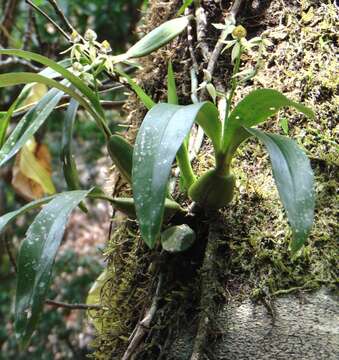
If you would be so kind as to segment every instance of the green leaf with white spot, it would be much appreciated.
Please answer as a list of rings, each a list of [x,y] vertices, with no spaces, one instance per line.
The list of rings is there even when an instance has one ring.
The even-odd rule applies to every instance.
[[[62,239],[66,224],[71,213],[90,192],[77,190],[60,194],[56,196],[46,205],[42,209],[28,229],[26,236],[21,245],[18,256],[18,269],[15,308],[15,331],[23,347],[27,346],[38,321],[48,292],[54,260]]]
[[[47,197],[31,202],[17,210],[7,213],[4,215],[0,217],[0,234],[9,223],[14,220],[19,216],[25,213],[26,212],[41,206],[53,199],[56,196],[51,196]]]
[[[140,226],[142,236],[144,240],[150,248],[153,248],[160,233],[164,211],[164,204],[167,190],[167,186],[172,164],[177,152],[195,121],[204,129],[206,135],[210,137],[216,150],[220,148],[221,134],[221,124],[218,117],[218,111],[214,104],[208,102],[204,102],[186,106],[167,104],[157,104],[149,111],[143,121],[138,133],[134,147],[132,176],[133,194],[135,201],[136,211]]]
[[[314,218],[314,208],[315,204],[314,193],[314,177],[309,160],[305,154],[298,146],[296,142],[284,136],[267,133],[253,128],[247,128],[246,131],[255,136],[265,145],[269,153],[274,177],[280,198],[284,206],[293,235],[293,238],[290,246],[292,253],[296,252],[302,247],[310,232]]]

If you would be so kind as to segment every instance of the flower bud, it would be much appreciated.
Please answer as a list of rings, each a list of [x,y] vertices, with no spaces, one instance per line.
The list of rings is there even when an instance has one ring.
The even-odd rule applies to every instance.
[[[232,33],[232,35],[234,39],[238,39],[245,38],[247,36],[247,32],[245,28],[241,25],[237,25],[239,26],[236,26]]]
[[[81,63],[77,62],[74,62],[72,65],[72,66],[74,70],[79,72],[83,71],[83,67]]]
[[[204,69],[203,68],[204,80],[204,81],[209,82],[211,82],[212,78],[212,76],[210,72],[208,70]]]
[[[73,43],[77,43],[80,42],[80,36],[77,31],[74,30],[71,35],[71,40]]]
[[[106,40],[104,40],[101,44],[101,49],[103,52],[108,53],[112,51],[112,49],[108,41]]]
[[[97,39],[97,35],[93,30],[89,29],[85,32],[85,33],[84,37],[86,41],[92,42],[96,40]]]

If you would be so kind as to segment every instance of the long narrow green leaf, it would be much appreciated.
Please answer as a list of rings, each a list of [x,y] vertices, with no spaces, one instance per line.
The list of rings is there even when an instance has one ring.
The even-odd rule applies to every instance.
[[[29,94],[31,89],[35,84],[33,83],[28,83],[30,84],[26,84],[20,92],[17,98],[17,103],[15,109],[16,110],[17,110],[21,107],[23,102],[25,101]],[[40,75],[53,79],[60,76],[60,74],[48,67],[37,73]],[[57,63],[61,66],[66,68],[70,66],[72,64],[71,63],[70,59],[64,59]]]
[[[257,90],[254,90],[241,101],[240,101],[231,114],[226,124],[223,141],[224,147],[229,146],[232,141],[236,141],[236,133],[242,126],[249,127],[256,125],[265,121],[270,117],[276,114],[282,107],[293,107],[307,116],[311,118],[315,116],[312,110],[299,103],[290,100],[278,91],[269,89],[261,89]]]
[[[119,135],[113,134],[110,138],[107,144],[108,153],[113,161],[114,165],[116,166],[120,173],[125,179],[129,183],[131,183],[132,172],[133,150],[133,146],[123,137]]]
[[[257,129],[247,128],[246,130],[263,142],[269,152],[275,181],[293,233],[293,239],[290,246],[293,253],[300,249],[308,236],[314,220],[314,208],[315,204],[314,195],[314,178],[309,159],[293,140],[283,136],[266,133]]]
[[[183,4],[178,11],[177,16],[179,16],[183,14],[187,7],[188,8],[193,2],[193,0],[185,0]]]
[[[104,119],[104,113],[99,101],[94,92],[80,79],[62,66],[56,62],[48,58],[41,55],[26,51],[18,49],[4,49],[0,51],[0,55],[4,55],[15,56],[23,58],[28,60],[32,60],[42,64],[50,68],[61,75],[66,79],[84,95],[92,104],[96,112]]]
[[[30,210],[40,206],[48,202],[54,198],[56,196],[51,196],[47,197],[31,202],[17,210],[7,213],[4,215],[0,217],[0,233],[2,232],[7,225],[9,223],[19,216]]]
[[[7,116],[7,112],[0,112],[0,150],[3,145],[5,138],[9,121],[9,117]]]
[[[67,110],[65,116],[63,126],[61,146],[61,158],[63,169],[64,177],[69,191],[74,190],[81,190],[79,176],[74,159],[72,148],[73,129],[76,116],[79,107],[79,103],[75,99],[71,99]],[[87,213],[88,211],[86,207],[83,203],[80,203],[79,207],[85,212]]]
[[[171,168],[172,163],[179,148],[190,130],[192,125],[195,121],[204,128],[205,132],[212,140],[214,146],[218,149],[220,145],[221,133],[221,126],[218,116],[218,110],[211,102],[204,102],[196,104],[185,106],[166,104],[157,104],[148,112],[140,128],[135,144],[133,156],[133,169],[132,173],[133,191],[135,201],[137,217],[138,217],[143,238],[150,248],[153,248],[160,232],[163,216],[167,184]]]
[[[49,116],[61,99],[64,93],[57,89],[51,89],[39,102],[35,107],[28,111],[10,135],[0,150],[0,167],[14,156],[26,143],[36,132]]]
[[[150,110],[155,104],[151,97],[147,95],[143,89],[127,74],[121,70],[117,69],[115,69],[115,73],[116,72],[127,80],[128,83],[139,98],[148,110]]]
[[[130,48],[125,54],[118,56],[123,59],[127,59],[141,57],[149,54],[163,46],[168,43],[182,32],[187,26],[189,21],[189,17],[180,17],[167,21],[151,31]]]
[[[54,80],[38,74],[26,72],[21,72],[17,73],[13,73],[3,74],[0,75],[0,87],[12,86],[17,85],[30,83],[35,82],[44,84],[48,86],[56,88],[60,90],[69,95],[75,99],[95,118],[93,119],[98,119],[98,115],[84,99],[76,92],[70,88],[65,86],[58,82]]]
[[[42,209],[28,229],[26,236],[21,245],[18,257],[18,274],[15,307],[15,327],[16,333],[22,345],[26,347],[39,319],[48,290],[55,256],[61,242],[67,221],[71,212],[87,196],[90,191],[78,191],[80,190],[59,194]]]
[[[12,104],[8,110],[7,112],[0,112],[0,150],[4,144],[8,127],[12,116],[14,111],[20,99],[19,96]]]
[[[65,115],[63,129],[62,134],[61,157],[63,168],[64,176],[69,190],[76,190],[80,189],[80,183],[79,178],[74,159],[72,155],[72,145],[73,129],[77,111],[80,104],[75,100],[71,98],[67,111]]]
[[[51,89],[48,93],[44,95],[36,105],[32,106],[30,110],[24,115],[8,140],[4,149],[0,153],[0,163],[3,155],[7,152],[8,157],[5,161],[9,160],[34,134],[47,118],[62,97],[63,93],[62,91],[55,89]],[[8,111],[7,111],[4,119],[0,124],[0,150],[4,143],[6,130],[9,120],[12,115],[14,110],[18,109],[24,100],[26,99],[35,83],[29,83],[24,86],[17,98]],[[52,79],[60,75],[60,74],[50,68],[45,68],[38,74]],[[61,66],[66,67],[70,65],[70,61],[68,58],[57,63]],[[64,85],[70,84],[65,80],[60,83]],[[18,145],[17,143],[20,136],[24,136]],[[26,129],[27,131],[25,136]]]
[[[189,133],[185,139],[183,143],[177,153],[176,158],[179,167],[181,171],[180,176],[180,185],[183,190],[187,191],[192,184],[193,184],[196,179],[191,165],[189,157],[188,149]],[[171,104],[178,105],[179,103],[175,79],[172,64],[169,60],[168,66],[167,79],[167,83],[168,103]]]
[[[176,84],[173,69],[172,63],[173,62],[169,61],[168,66],[167,81],[168,101],[169,104],[173,104],[177,105],[179,104],[178,99],[176,87]]]
[[[0,75],[0,87],[10,86],[27,83],[35,82],[42,83],[48,86],[54,87],[59,90],[69,95],[79,102],[93,117],[95,119],[99,126],[102,126],[102,120],[100,117],[84,99],[77,93],[73,90],[54,80],[38,74],[28,73],[23,72],[21,73],[16,73],[4,74]],[[13,141],[8,139],[8,146],[4,146],[0,153],[0,166],[11,158],[19,148]],[[40,112],[43,114],[44,109],[42,106]],[[16,147],[16,151],[12,151],[12,147]],[[24,144],[20,144],[21,147]],[[47,100],[45,97],[43,99]]]

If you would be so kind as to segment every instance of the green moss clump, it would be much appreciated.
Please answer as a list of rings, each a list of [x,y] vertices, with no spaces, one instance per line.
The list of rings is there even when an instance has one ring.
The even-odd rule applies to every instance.
[[[96,317],[102,323],[102,328],[92,345],[94,349],[93,358],[102,360],[121,358],[124,351],[130,334],[138,320],[143,308],[145,299],[145,293],[149,283],[149,275],[146,270],[149,264],[149,260],[145,253],[145,248],[132,225],[124,223],[117,226],[104,254],[109,260],[107,269],[108,273],[107,279],[108,279],[101,292],[101,302],[105,310],[97,312]],[[91,314],[93,318],[93,312]]]

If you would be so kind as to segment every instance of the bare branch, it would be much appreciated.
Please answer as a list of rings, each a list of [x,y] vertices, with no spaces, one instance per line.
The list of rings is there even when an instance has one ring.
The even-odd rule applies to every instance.
[[[23,48],[24,50],[28,48],[29,41],[31,40],[32,36],[33,29],[34,25],[33,16],[33,10],[30,6],[28,9],[28,17],[25,31],[23,41]]]
[[[160,292],[162,287],[163,279],[163,274],[160,274],[155,294],[153,298],[151,306],[146,313],[143,319],[138,324],[136,328],[131,337],[131,340],[127,349],[122,358],[122,360],[129,360],[139,345],[142,340],[148,332],[150,330],[150,326],[158,308],[158,304],[160,299]]]
[[[234,0],[234,1],[231,8],[230,13],[232,15],[235,17],[236,17],[240,10],[242,5],[243,5],[244,2],[245,4],[245,0]]]
[[[192,65],[196,75],[198,75],[199,71],[199,68],[197,60],[194,52],[193,43],[192,19],[191,21],[190,19],[187,28],[187,38],[188,46],[192,63]],[[189,16],[191,12],[192,11],[188,8],[186,8],[185,11],[185,16]]]
[[[16,9],[19,3],[19,0],[9,0],[6,5],[4,12],[3,17],[0,24],[0,44],[2,47],[6,47],[8,43],[8,39],[12,28],[14,23],[15,13],[16,15]]]
[[[65,14],[64,14],[59,6],[55,0],[48,0],[48,1],[53,7],[56,13],[60,18],[64,24],[68,31],[68,32],[72,33],[75,30],[68,19],[66,18]]]
[[[52,306],[64,308],[72,310],[92,310],[90,309],[100,310],[104,308],[100,305],[92,304],[89,305],[85,304],[71,304],[57,301],[53,300],[47,300],[46,299],[45,304]]]
[[[36,72],[42,71],[41,70],[41,68],[36,66],[29,62],[25,60],[19,58],[13,57],[8,57],[6,60],[0,61],[0,69],[3,68],[7,67],[11,65],[22,65]]]
[[[101,100],[100,103],[101,104],[103,108],[112,110],[114,109],[119,110],[126,102],[127,101],[121,100],[122,101],[117,101]],[[37,105],[38,101],[31,103],[22,107],[13,112],[12,118],[16,118],[21,116],[25,114],[36,105]],[[69,102],[65,102],[57,106],[53,109],[56,110],[63,110],[67,108],[69,104]],[[70,96],[66,95],[61,99],[66,100],[70,98]]]
[[[216,280],[215,278],[217,272],[215,268],[217,262],[216,260],[217,256],[219,233],[220,233],[219,224],[220,219],[218,218],[218,214],[212,211],[210,216],[215,220],[210,223],[208,238],[203,263],[200,272],[200,316],[196,335],[190,360],[200,360],[204,359],[204,350],[209,333],[211,329],[211,322],[215,315],[215,300],[216,290],[213,286]]]
[[[17,272],[17,266],[15,258],[11,250],[11,248],[7,237],[5,233],[3,236],[3,241],[5,245],[6,250],[11,264],[15,272],[16,274]]]
[[[38,12],[48,20],[68,41],[70,40],[70,36],[55,22],[52,18],[37,6],[29,0],[25,0],[25,2]]]
[[[36,17],[34,12],[32,12],[32,16],[33,26],[34,28],[37,41],[40,48],[43,48],[43,41],[41,37],[41,36],[37,22]]]
[[[201,50],[202,55],[205,61],[207,62],[209,58],[209,54],[210,54],[208,46],[205,40],[206,38],[206,31],[207,21],[206,14],[204,9],[201,5],[199,0],[199,5],[196,5],[195,15],[196,21],[196,26],[197,38],[198,46]]]

